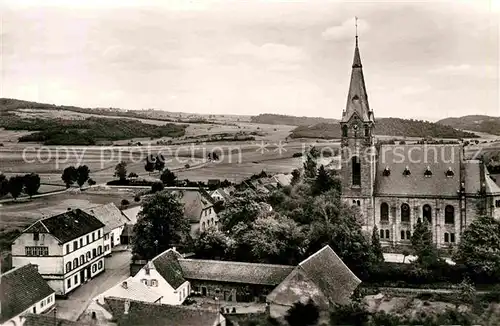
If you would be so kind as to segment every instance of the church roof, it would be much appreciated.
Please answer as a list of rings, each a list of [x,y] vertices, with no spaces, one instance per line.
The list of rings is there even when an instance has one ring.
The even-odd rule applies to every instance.
[[[342,117],[342,122],[348,122],[355,113],[362,121],[374,121],[373,112],[370,111],[362,67],[360,55],[357,41],[356,39],[356,44],[352,68],[351,77],[347,101],[346,107]]]
[[[458,145],[383,145],[380,147],[376,173],[375,194],[379,196],[386,195],[427,196],[456,197],[460,188],[460,179],[461,147]],[[429,168],[431,175],[425,176],[426,169]],[[390,173],[383,173],[386,168],[389,168]],[[452,172],[453,176],[447,176],[448,171]],[[409,173],[405,174],[406,169]]]

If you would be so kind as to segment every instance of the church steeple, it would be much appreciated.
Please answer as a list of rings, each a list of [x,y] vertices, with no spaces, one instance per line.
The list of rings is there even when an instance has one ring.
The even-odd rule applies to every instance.
[[[357,17],[356,19],[356,32],[354,57],[352,67],[351,77],[347,101],[345,110],[342,116],[342,122],[348,122],[355,113],[362,122],[373,122],[373,114],[370,110],[368,100],[363,73],[362,66],[358,44],[357,25]]]

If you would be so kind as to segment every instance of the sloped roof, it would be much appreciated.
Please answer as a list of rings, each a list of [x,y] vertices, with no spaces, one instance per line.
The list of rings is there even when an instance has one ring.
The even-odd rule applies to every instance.
[[[309,278],[320,288],[324,295],[328,298],[330,302],[341,304],[348,303],[353,292],[361,282],[361,281],[344,263],[328,245],[323,248],[299,264],[298,268],[302,269]]]
[[[475,195],[480,191],[481,187],[481,161],[477,160],[469,160],[464,162],[464,173],[465,193],[468,194]]]
[[[81,321],[77,322],[65,319],[58,318],[54,319],[54,315],[50,314],[45,315],[28,313],[24,315],[25,320],[22,326],[90,326],[90,324]]]
[[[104,298],[109,297],[113,297],[148,302],[156,302],[162,298],[162,295],[153,288],[148,286],[132,277],[130,277],[125,280],[118,283],[114,286],[105,291],[96,297],[101,304]],[[126,288],[122,285],[126,282]]]
[[[500,188],[490,176],[488,173],[485,178],[486,193],[489,195],[500,195]]]
[[[136,223],[138,218],[138,214],[142,211],[142,206],[138,206],[130,208],[129,208],[122,211],[125,215],[130,221],[131,224],[135,224]]]
[[[203,210],[213,206],[213,204],[198,191],[174,191],[173,193],[178,194],[180,202],[184,205],[184,215],[188,218],[191,223],[199,223],[201,216]]]
[[[183,257],[177,252],[173,249],[169,249],[152,259],[151,262],[160,275],[175,289],[176,289],[180,286],[186,281],[183,276],[183,271],[178,260]]]
[[[382,145],[379,151],[376,176],[375,191],[375,195],[420,196],[456,197],[460,188],[460,177],[461,147],[458,145],[413,145]],[[454,174],[454,177],[446,177],[446,172],[450,167]],[[431,177],[423,176],[428,166],[432,173]],[[390,170],[390,175],[384,177],[383,172],[387,166]],[[407,176],[402,174],[407,166],[411,174]]]
[[[106,304],[113,316],[119,326],[159,326],[163,325],[180,326],[205,326],[215,324],[219,317],[222,322],[222,317],[218,311],[195,308],[179,305],[174,306],[154,303],[147,303],[133,300],[129,300],[128,313],[125,315],[125,305],[127,300],[118,298],[105,298]]]
[[[282,173],[274,176],[275,180],[282,186],[287,186],[291,184],[291,181],[293,176],[290,174],[282,174]]]
[[[13,269],[1,275],[0,282],[1,294],[0,301],[1,305],[0,316],[0,324],[16,316],[24,311],[34,304],[54,293],[47,283],[38,272],[37,266],[30,264]]]
[[[269,285],[276,285],[282,282],[291,272],[294,268],[294,266],[263,264],[250,263],[227,261],[188,259],[179,259],[179,263],[182,269],[185,279],[208,280],[223,282],[252,284]]]
[[[61,214],[39,220],[23,231],[23,233],[39,232],[42,233],[50,233],[62,243],[66,243],[67,242],[104,227],[104,224],[95,217],[79,209],[68,211]]]
[[[85,212],[94,216],[98,218],[104,225],[104,233],[107,233],[114,229],[122,226],[127,223],[131,222],[129,218],[113,203],[109,203],[104,205],[100,205],[84,210]]]

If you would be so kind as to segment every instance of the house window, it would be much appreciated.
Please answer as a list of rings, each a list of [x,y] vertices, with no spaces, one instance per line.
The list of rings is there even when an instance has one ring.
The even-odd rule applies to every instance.
[[[352,184],[358,186],[362,185],[361,184],[361,164],[359,158],[356,156],[354,156],[351,161],[352,161]]]
[[[449,234],[448,233],[444,233],[444,242],[447,243],[449,242]]]
[[[206,227],[205,226],[205,222],[202,222],[201,231],[203,232],[204,231]]]
[[[103,265],[103,263],[104,262],[100,261],[98,263],[98,269],[102,269]]]
[[[69,253],[70,251],[70,246],[68,243],[66,246],[66,253]]]
[[[97,232],[98,235],[97,236],[99,239],[101,236],[101,232],[99,229]]]
[[[95,241],[95,233],[92,233],[92,241]]]
[[[405,203],[401,205],[401,222],[410,222],[410,208],[408,204]]]
[[[401,240],[404,240],[405,238],[405,231],[401,231]]]
[[[80,244],[80,247],[83,247],[83,238],[80,238],[79,240]]]
[[[182,290],[182,296],[185,297],[186,297],[185,289],[186,290],[184,287]]]
[[[381,221],[388,221],[389,219],[389,208],[388,204],[384,202],[385,203],[382,203],[380,207],[380,211]]]
[[[73,244],[73,249],[75,252],[78,248],[78,244],[77,241],[74,241]]]
[[[411,240],[411,233],[408,229],[406,232],[406,238],[407,240]]]
[[[48,256],[48,247],[33,246],[31,247],[25,247],[25,255],[28,256],[37,256],[35,257],[42,256]]]
[[[389,239],[390,237],[390,231],[387,229],[381,229],[380,232],[380,238],[383,239]]]
[[[86,243],[89,244],[90,242],[89,235],[87,235],[86,238]]]
[[[500,200],[496,200],[495,203],[495,207],[500,208]]]
[[[423,218],[428,221],[431,225],[432,221],[432,209],[430,205],[427,204],[423,206],[423,212],[422,210]]]
[[[455,234],[454,233],[450,233],[450,241],[451,243],[455,243]]]
[[[454,224],[454,207],[451,205],[447,205],[445,208],[445,224]]]
[[[86,257],[87,261],[91,259],[91,254],[89,250],[86,254]]]
[[[179,301],[182,301],[182,292],[179,292]]]
[[[73,261],[73,269],[76,269],[78,266],[78,258],[75,258]]]
[[[66,273],[70,272],[71,270],[71,262],[67,262],[66,265]]]
[[[96,258],[97,252],[96,248],[93,248],[92,251],[92,255],[93,259],[95,256]]]
[[[152,279],[151,282],[151,286],[156,287],[158,287],[158,281],[156,279]]]
[[[369,127],[367,124],[365,127],[365,137],[369,137],[370,131]]]
[[[97,265],[95,264],[94,263],[92,267],[92,271],[94,274],[97,270]]]
[[[81,255],[80,258],[80,265],[82,265],[86,262],[85,261],[84,255]]]
[[[389,230],[385,230],[385,238],[388,239],[390,238],[390,231]]]
[[[347,125],[344,125],[342,128],[342,135],[343,137],[347,137],[348,135],[348,129]]]
[[[39,241],[39,234],[40,233],[36,232],[34,233],[33,234],[33,240],[35,241]]]
[[[77,284],[78,282],[78,275],[77,273],[74,277],[74,283]]]
[[[360,206],[360,200],[357,200],[357,206]]]
[[[109,249],[109,245],[105,245],[104,248],[104,250],[106,253]]]
[[[102,246],[99,246],[98,249],[98,255],[101,255],[102,253]]]
[[[67,287],[70,288],[71,286],[71,279],[68,279],[67,282]]]
[[[141,279],[141,282],[146,285],[148,285],[148,283],[147,279]]]
[[[380,238],[383,239],[385,234],[383,229],[381,229],[380,232]]]

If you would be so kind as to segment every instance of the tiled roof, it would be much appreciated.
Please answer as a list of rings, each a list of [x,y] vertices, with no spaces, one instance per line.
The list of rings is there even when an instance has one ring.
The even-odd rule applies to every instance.
[[[34,304],[54,293],[47,283],[38,272],[37,266],[28,264],[9,271],[1,275],[0,283],[1,293],[0,301],[1,305],[0,318],[0,323],[10,319],[23,312]]]
[[[175,191],[173,192],[179,194],[180,201],[184,206],[184,213],[191,223],[199,223],[201,216],[203,210],[213,206],[213,204],[209,201],[198,191]]]
[[[22,232],[48,232],[58,239],[61,243],[65,243],[103,227],[105,225],[95,217],[79,209],[75,209],[61,214],[39,220]]]
[[[190,259],[178,259],[185,279],[208,280],[223,282],[238,283],[269,285],[276,285],[283,281],[288,274],[294,269],[294,266],[249,263],[226,261]]]
[[[469,160],[464,162],[464,174],[465,192],[466,194],[475,195],[480,191],[481,187],[481,161],[477,160]]]
[[[159,301],[163,296],[153,288],[148,286],[132,277],[130,277],[125,280],[119,283],[97,296],[96,299],[102,304],[105,297],[113,297],[148,302],[155,302]],[[124,287],[124,283],[126,284],[126,288]]]
[[[96,206],[88,209],[84,210],[85,212],[94,216],[98,218],[104,225],[104,233],[108,233],[112,230],[119,227],[131,222],[128,217],[120,211],[117,206],[113,203],[108,203],[108,204]]]
[[[183,270],[182,270],[178,260],[183,257],[173,249],[169,249],[152,259],[151,262],[160,275],[175,289],[176,289],[180,286],[186,281],[183,276]]]
[[[177,306],[142,302],[117,298],[105,298],[106,304],[116,321],[118,326],[159,326],[163,325],[174,326],[201,326],[214,325],[218,320],[222,322],[222,317],[218,311],[195,308],[179,305]],[[129,310],[125,313],[126,305]]]
[[[297,266],[302,269],[309,278],[320,288],[323,293],[331,302],[341,304],[348,303],[353,292],[361,282],[361,281],[344,263],[328,245],[302,262]]]
[[[275,180],[282,186],[287,186],[291,184],[292,176],[291,174],[285,174],[281,173],[274,176]]]
[[[379,152],[376,175],[375,194],[379,196],[388,195],[423,196],[456,197],[460,188],[460,177],[461,147],[457,145],[382,145]],[[427,177],[423,175],[428,166],[433,176]],[[454,177],[446,177],[446,171],[451,168],[454,174]],[[383,172],[387,166],[390,170],[390,176],[384,176]],[[402,174],[407,166],[411,174],[406,176]]]
[[[21,325],[26,326],[88,326],[91,324],[85,323],[72,321],[70,320],[57,318],[57,316],[55,320],[53,314],[48,314],[44,315],[34,314],[29,313],[29,314],[24,315],[26,321]]]
[[[138,218],[138,214],[142,211],[142,206],[138,206],[130,208],[129,208],[122,211],[127,217],[131,222],[131,224],[135,224],[136,223]]]

